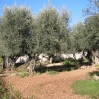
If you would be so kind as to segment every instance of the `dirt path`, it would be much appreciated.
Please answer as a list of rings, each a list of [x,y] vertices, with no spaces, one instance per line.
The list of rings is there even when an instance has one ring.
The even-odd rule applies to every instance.
[[[74,93],[70,86],[71,86],[74,81],[81,79],[85,79],[88,72],[92,72],[92,71],[96,70],[96,67],[90,67],[92,68],[81,69],[70,71],[61,72],[61,73],[54,75],[49,75],[45,73],[44,73],[40,75],[36,75],[32,77],[27,77],[21,78],[17,76],[13,76],[3,77],[3,78],[7,85],[11,84],[15,87],[13,88],[16,89],[20,91],[24,97],[26,99],[31,99],[29,98],[33,95],[35,98],[36,99],[90,99],[86,96],[82,96],[74,94]]]

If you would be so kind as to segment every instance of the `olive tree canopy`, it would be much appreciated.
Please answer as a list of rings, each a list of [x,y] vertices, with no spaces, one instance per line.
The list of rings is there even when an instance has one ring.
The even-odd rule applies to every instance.
[[[33,23],[33,16],[30,10],[25,6],[19,6],[16,5],[12,6],[6,6],[4,9],[3,14],[1,18],[0,25],[0,48],[3,50],[1,51],[3,55],[8,56],[14,55],[27,53],[27,49],[29,48],[28,46],[30,35],[31,30]]]
[[[41,50],[39,51],[51,54],[59,53],[63,51],[66,51],[67,50],[67,46],[68,42],[67,42],[69,31],[69,26],[68,26],[70,18],[70,14],[66,9],[64,6],[61,13],[58,11],[57,10],[55,7],[50,4],[49,5],[48,7],[44,6],[44,8],[38,13],[37,18],[37,36],[38,34],[37,38],[39,42],[40,41],[38,44],[39,48],[38,50]]]

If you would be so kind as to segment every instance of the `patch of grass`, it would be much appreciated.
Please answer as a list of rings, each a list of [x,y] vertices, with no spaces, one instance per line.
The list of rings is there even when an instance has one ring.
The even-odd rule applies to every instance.
[[[4,62],[3,61],[3,58],[0,57],[0,63]]]
[[[74,82],[72,86],[72,87],[76,94],[84,95],[88,95],[93,99],[99,99],[99,81],[91,80],[79,80],[75,82]]]
[[[14,66],[15,69],[19,67],[15,65]]]
[[[3,82],[0,78],[0,99],[23,99],[22,95],[21,94],[18,90],[14,90],[13,86],[11,85],[9,85],[6,89],[5,86],[4,80]]]
[[[93,79],[94,77],[94,73],[90,72],[89,71],[88,75],[90,79]]]
[[[23,71],[19,74],[17,75],[21,77],[21,78],[29,76],[29,73],[25,71]]]
[[[72,71],[76,69],[75,67],[67,67],[66,70],[64,68],[64,71],[68,71]]]
[[[14,89],[13,85],[9,85],[8,87],[5,87],[5,83],[0,77],[0,99],[25,99],[22,95],[19,90],[14,90]],[[39,99],[39,98],[33,95],[28,99]],[[37,84],[39,85],[35,86],[35,89],[39,88],[44,85],[42,84]]]
[[[82,62],[85,63],[89,63],[89,60],[87,58],[83,58]]]
[[[94,72],[90,72],[88,73],[90,77],[94,76],[95,75],[99,76],[99,71],[92,71]]]
[[[12,98],[11,99],[13,98],[18,99],[23,99],[23,98],[19,90],[14,90],[13,86],[11,85],[8,86],[8,91],[9,91]]]
[[[58,74],[60,72],[53,70],[47,70],[46,73],[52,75]]]
[[[94,65],[99,68],[99,64]]]
[[[38,71],[37,70],[36,74],[39,75],[42,73]]]
[[[65,67],[67,71],[71,71],[77,69],[78,67],[78,62],[76,60],[70,59],[65,60],[63,63],[64,68]]]

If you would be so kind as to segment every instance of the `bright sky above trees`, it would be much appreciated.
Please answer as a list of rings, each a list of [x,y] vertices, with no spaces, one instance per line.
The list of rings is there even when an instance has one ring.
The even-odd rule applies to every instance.
[[[71,25],[78,23],[79,21],[83,22],[85,18],[83,15],[82,10],[83,9],[87,7],[89,3],[89,1],[87,0],[51,0],[52,5],[56,7],[58,11],[59,9],[59,12],[62,8],[62,6],[66,6],[68,11],[71,11],[72,15],[71,16],[72,21],[71,19]],[[35,15],[43,8],[44,4],[47,5],[48,5],[48,1],[50,0],[0,0],[0,17],[2,15],[3,9],[5,5],[12,6],[15,2],[19,5],[25,5],[30,8],[31,8],[31,9],[34,15],[35,13]]]

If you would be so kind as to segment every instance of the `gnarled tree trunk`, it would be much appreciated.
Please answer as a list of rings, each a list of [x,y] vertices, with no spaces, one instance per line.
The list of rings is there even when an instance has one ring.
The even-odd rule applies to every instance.
[[[29,69],[29,74],[32,75],[35,73],[35,69],[34,71],[36,63],[35,60],[35,58],[32,58],[30,62]]]
[[[4,68],[10,70],[14,67],[14,64],[13,64],[11,59],[8,57],[4,56],[3,59],[3,70]]]

